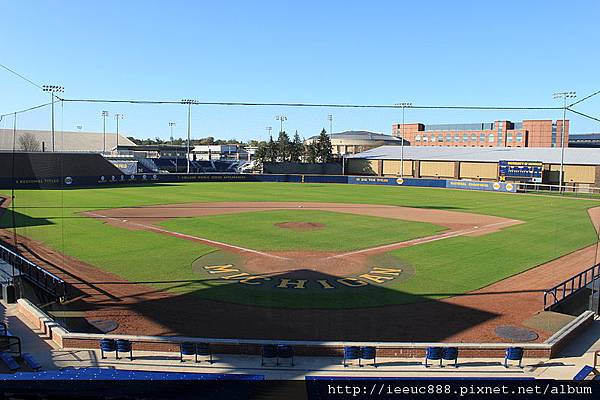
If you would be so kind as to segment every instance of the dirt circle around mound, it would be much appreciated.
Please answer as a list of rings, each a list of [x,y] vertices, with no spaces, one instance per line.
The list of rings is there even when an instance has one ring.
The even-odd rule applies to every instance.
[[[316,222],[283,222],[279,223],[275,223],[274,225],[280,228],[286,229],[290,229],[296,231],[302,231],[317,230],[325,228],[324,224]]]

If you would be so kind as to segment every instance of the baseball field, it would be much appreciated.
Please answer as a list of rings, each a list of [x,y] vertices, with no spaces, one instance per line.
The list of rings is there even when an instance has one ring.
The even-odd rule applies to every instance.
[[[416,327],[413,334],[429,339],[469,338],[477,330],[482,339],[493,340],[491,331],[480,332],[485,321],[521,324],[539,304],[541,286],[556,283],[592,265],[587,250],[598,238],[589,210],[599,205],[597,201],[545,196],[422,188],[357,185],[238,182],[234,183],[196,183],[58,190],[17,190],[14,202],[14,215],[7,200],[0,222],[5,238],[10,238],[13,224],[26,249],[82,293],[64,308],[90,318],[110,318],[117,322],[120,333],[140,329],[139,318],[153,319],[143,326],[147,333],[158,334],[232,335],[225,327],[242,326],[239,314],[267,311],[264,326],[236,336],[310,337],[307,326],[324,315],[337,316],[354,310],[386,318],[410,317],[409,309],[437,320],[446,312],[446,319],[458,318],[467,309],[478,313],[435,337],[427,336],[427,328]],[[208,306],[223,328],[193,330],[198,320],[207,321]],[[338,326],[328,322],[330,332],[316,329],[314,337],[335,337]],[[515,304],[511,293],[527,294],[534,304]],[[165,311],[165,304],[178,309],[180,316],[155,316]],[[505,285],[490,296],[474,296],[496,285]],[[379,329],[373,321],[363,333],[349,336],[367,335]],[[396,337],[403,338],[413,335],[396,327]],[[298,313],[275,327],[277,318]],[[390,339],[394,333],[386,330],[380,337]],[[502,289],[506,292],[500,303],[497,296]],[[427,305],[434,307],[428,316]]]

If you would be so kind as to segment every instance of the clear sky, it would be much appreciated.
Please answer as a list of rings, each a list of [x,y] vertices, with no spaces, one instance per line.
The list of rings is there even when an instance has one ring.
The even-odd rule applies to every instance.
[[[63,84],[66,98],[175,100],[190,98],[207,101],[241,101],[388,104],[406,101],[422,105],[474,105],[547,106],[558,104],[551,98],[554,91],[575,90],[580,97],[600,89],[600,1],[578,1],[363,1],[109,1],[58,1],[0,0],[0,62],[40,84]],[[328,126],[327,115],[333,114],[334,131],[361,129],[389,133],[392,123],[402,121],[399,111],[370,110],[216,107],[193,107],[193,136],[246,139],[266,137],[265,126],[280,129],[274,115],[287,115],[285,129],[308,137]],[[187,110],[182,106],[151,106],[66,104],[56,112],[61,129],[95,131],[102,130],[100,111],[122,112],[121,132],[139,137],[168,137],[168,121],[176,121],[175,136],[185,136]],[[562,111],[528,112],[495,112],[407,110],[406,122],[440,123],[562,118]],[[46,102],[50,96],[0,68],[0,114]],[[47,129],[49,125],[49,110],[41,110],[19,117],[18,127]],[[572,133],[600,132],[600,123],[573,117]],[[578,108],[584,112],[600,116],[600,95]],[[106,123],[109,130],[115,130],[113,118]]]

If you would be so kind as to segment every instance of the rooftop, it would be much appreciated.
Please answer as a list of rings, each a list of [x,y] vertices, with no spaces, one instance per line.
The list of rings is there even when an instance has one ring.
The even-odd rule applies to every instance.
[[[101,152],[104,148],[104,134],[99,132],[65,131],[55,130],[55,151],[80,152]],[[41,149],[43,141],[46,151],[52,151],[52,136],[51,131],[43,130],[16,130],[16,139],[14,145],[16,150],[20,150],[19,138],[28,134],[36,138]],[[13,129],[0,129],[0,150],[13,150]],[[109,151],[116,146],[117,141],[115,133],[106,133],[106,150]],[[120,147],[121,145],[136,146],[134,143],[121,134],[119,134],[118,142]]]
[[[561,160],[561,148],[525,148],[481,147],[436,147],[404,146],[404,159],[408,160],[455,161],[496,162],[502,160],[525,161],[535,161],[558,164]],[[564,148],[564,163],[575,165],[600,165],[600,148]],[[385,159],[392,159],[396,160],[401,158],[401,149],[397,146],[382,146],[346,157],[348,158],[370,159],[374,160]]]
[[[367,139],[372,140],[384,140],[388,141],[401,142],[401,139],[394,136],[374,132],[366,131],[343,131],[345,132],[334,133],[330,136],[334,139],[359,140],[363,140]],[[318,138],[318,134],[317,136],[313,136],[308,139],[309,140]]]

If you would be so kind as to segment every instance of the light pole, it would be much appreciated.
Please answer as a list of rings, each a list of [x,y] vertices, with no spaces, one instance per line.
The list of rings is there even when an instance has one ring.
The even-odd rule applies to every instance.
[[[60,93],[64,92],[64,87],[56,85],[43,85],[41,89],[45,92],[50,92],[51,94],[51,133],[52,151],[55,152],[55,140],[54,119],[54,101],[55,93],[59,92]]]
[[[563,99],[563,115],[561,131],[561,159],[560,163],[559,184],[560,190],[562,193],[563,188],[562,188],[564,176],[564,148],[565,132],[566,120],[567,100],[569,98],[576,98],[576,92],[572,91],[567,92],[557,92],[553,94],[553,99]]]
[[[101,115],[103,120],[103,154],[107,153],[106,152],[106,117],[110,116],[108,111],[102,111]]]
[[[333,115],[332,114],[328,114],[327,118],[329,122],[330,128],[329,135],[330,133],[330,140],[331,138],[333,133],[332,128]]]
[[[287,116],[283,115],[278,115],[274,118],[279,121],[280,121],[280,133],[284,132],[283,131],[283,122],[287,120]]]
[[[124,118],[123,114],[117,113],[114,116],[114,117],[116,121],[116,149],[118,155],[119,136],[119,120],[121,120]]]
[[[177,125],[176,124],[175,122],[169,122],[168,124],[170,128],[170,144],[173,145],[174,138],[173,137],[173,127]]]
[[[272,128],[271,126],[267,126],[266,129],[268,132],[269,138],[273,137],[271,135]]]
[[[403,177],[404,171],[404,144],[405,138],[404,140],[405,130],[405,108],[410,107],[412,107],[412,103],[408,102],[400,102],[402,103],[398,103],[394,104],[402,108],[402,126],[401,147],[401,161],[400,176]]]
[[[186,153],[187,165],[187,172],[189,175],[190,171],[190,148],[191,126],[191,105],[194,104],[198,104],[200,103],[196,100],[190,99],[182,99],[181,102],[183,104],[187,104],[188,106],[188,110],[187,133],[187,149]]]

